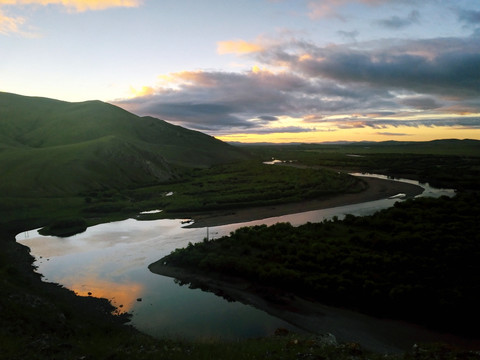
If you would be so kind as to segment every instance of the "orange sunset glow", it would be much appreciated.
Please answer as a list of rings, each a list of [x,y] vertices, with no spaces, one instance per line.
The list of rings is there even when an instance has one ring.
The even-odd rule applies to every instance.
[[[140,298],[144,287],[140,284],[134,283],[124,283],[114,282],[102,279],[92,274],[91,276],[82,278],[68,278],[58,281],[81,296],[92,296],[100,298],[105,298],[111,301],[112,304],[117,307],[117,312],[128,312],[139,297]]]

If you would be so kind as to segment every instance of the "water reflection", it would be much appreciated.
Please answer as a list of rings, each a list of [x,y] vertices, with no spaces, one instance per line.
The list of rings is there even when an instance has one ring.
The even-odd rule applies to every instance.
[[[107,298],[121,310],[132,312],[132,324],[141,330],[154,336],[177,336],[185,338],[224,338],[233,339],[269,335],[278,327],[285,327],[295,330],[299,330],[285,322],[256,309],[239,303],[229,303],[213,294],[178,286],[173,279],[153,274],[147,269],[149,264],[168,254],[176,248],[185,246],[190,242],[202,241],[205,236],[205,229],[189,229],[182,227],[182,220],[169,220],[139,221],[131,219],[124,221],[102,224],[89,228],[86,232],[67,238],[60,238],[39,235],[37,231],[31,231],[17,235],[17,241],[29,247],[36,258],[35,264],[45,280],[59,283],[83,296],[89,295]],[[231,232],[230,228],[211,231],[216,236],[222,236]]]
[[[141,297],[144,291],[143,284],[134,282],[110,281],[100,278],[94,274],[87,274],[86,277],[79,276],[74,278],[68,277],[59,280],[59,282],[68,288],[73,290],[80,296],[91,296],[110,299],[112,304],[117,308],[117,313],[127,312],[132,310],[134,303],[142,299]]]
[[[31,231],[17,235],[17,241],[29,247],[36,259],[35,264],[46,280],[59,283],[82,295],[103,297],[111,300],[114,305],[132,313],[132,324],[141,330],[154,336],[178,336],[184,338],[222,338],[231,339],[271,335],[279,327],[300,330],[282,320],[247,305],[229,302],[213,294],[175,284],[173,279],[150,273],[148,265],[168,254],[176,248],[185,247],[188,243],[202,241],[208,230],[204,228],[185,228],[181,220],[163,220],[141,221],[129,219],[124,221],[102,224],[88,228],[86,232],[67,238],[60,238],[39,235],[37,231]],[[309,221],[316,222],[335,216],[341,218],[347,214],[366,215],[393,205],[399,199],[386,199],[365,203],[338,207],[209,228],[210,237],[221,237],[242,226],[265,224],[269,225],[279,222],[289,222],[293,225],[299,225]],[[428,196],[454,195],[452,190],[439,190],[423,185]]]
[[[429,185],[429,183],[420,183],[415,180],[406,179],[402,178],[394,178],[384,175],[365,173],[350,173],[350,175],[357,176],[371,177],[381,179],[389,180],[394,181],[398,181],[415,185],[420,185],[424,190],[421,194],[416,197],[430,197],[437,198],[442,196],[446,196],[451,197],[455,195],[456,191],[452,189],[435,188]]]

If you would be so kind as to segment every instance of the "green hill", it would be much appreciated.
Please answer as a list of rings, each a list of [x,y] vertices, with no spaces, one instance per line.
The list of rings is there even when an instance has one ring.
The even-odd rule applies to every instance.
[[[11,196],[42,196],[72,194],[95,189],[138,186],[177,178],[183,169],[194,167],[206,167],[217,164],[226,163],[246,158],[245,152],[202,133],[193,131],[150,117],[139,117],[111,104],[95,101],[72,103],[44,98],[23,96],[0,92],[0,194]]]

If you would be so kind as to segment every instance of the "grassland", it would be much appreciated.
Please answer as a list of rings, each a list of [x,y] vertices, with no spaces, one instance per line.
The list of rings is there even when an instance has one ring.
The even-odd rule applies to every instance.
[[[209,169],[197,169],[187,174],[180,183],[167,185],[174,195],[165,199],[163,208],[169,213],[182,212],[192,212],[190,213],[268,205],[299,201],[307,199],[326,197],[347,192],[361,192],[364,188],[364,184],[357,179],[346,174],[324,169],[299,169],[291,167],[282,167],[266,165],[257,160],[213,167]]]
[[[476,140],[457,140],[453,139],[427,142],[404,142],[358,143],[340,145],[336,144],[327,145],[319,144],[256,146],[247,146],[246,148],[265,159],[274,158],[284,160],[292,160],[309,166],[333,168],[338,170],[356,172],[368,172],[388,175],[394,177],[402,177],[427,182],[437,187],[452,188],[462,190],[477,189],[480,172],[480,142]]]
[[[115,106],[97,101],[70,103],[49,99],[27,97],[0,92],[0,167],[2,171],[2,180],[0,184],[0,194],[22,197],[57,196],[75,195],[83,191],[113,189],[144,186],[148,184],[177,179],[185,169],[193,167],[204,167],[246,159],[247,155],[241,150],[228,145],[202,133],[185,129],[151,117],[139,117]]]
[[[227,165],[214,166],[208,169],[195,169],[183,172],[181,180],[137,188],[111,189],[86,191],[73,196],[25,197],[4,196],[0,205],[0,215],[4,221],[23,229],[54,225],[60,221],[84,221],[87,226],[102,222],[137,216],[142,210],[162,209],[162,213],[142,216],[143,219],[192,216],[235,209],[300,201],[315,198],[327,198],[340,194],[361,192],[365,187],[365,183],[351,176],[326,169],[315,170],[265,165],[258,162],[246,161]]]

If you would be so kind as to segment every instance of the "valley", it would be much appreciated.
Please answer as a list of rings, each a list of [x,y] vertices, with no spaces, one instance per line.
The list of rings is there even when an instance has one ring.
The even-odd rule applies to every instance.
[[[264,145],[232,146],[200,133],[174,126],[158,119],[139,117],[108,104],[98,102],[72,103],[0,93],[0,165],[2,176],[0,185],[1,291],[0,295],[2,356],[12,359],[32,357],[47,358],[113,357],[120,358],[183,358],[187,352],[197,359],[217,353],[217,358],[241,358],[243,354],[263,356],[268,352],[281,351],[290,356],[308,352],[313,343],[318,356],[349,359],[353,351],[361,358],[384,358],[384,354],[373,354],[356,346],[318,343],[319,336],[292,335],[239,342],[194,343],[169,339],[154,339],[123,324],[129,315],[112,316],[109,301],[76,294],[58,285],[42,282],[40,276],[34,273],[33,260],[27,249],[15,242],[15,234],[41,227],[46,234],[70,235],[99,224],[136,217],[140,212],[158,209],[163,211],[141,215],[142,220],[194,218],[196,226],[228,223],[243,216],[250,219],[354,202],[376,188],[377,198],[410,192],[415,196],[415,188],[384,190],[379,183],[350,176],[350,172],[373,172],[428,182],[436,187],[458,189],[456,198],[404,202],[371,218],[354,217],[313,225],[311,232],[330,233],[330,241],[313,246],[332,246],[322,255],[346,266],[334,274],[313,268],[309,256],[319,256],[318,251],[298,248],[292,253],[278,250],[278,263],[263,262],[264,268],[254,266],[265,285],[287,285],[287,289],[309,297],[308,287],[328,296],[325,301],[369,312],[374,310],[402,319],[417,320],[434,327],[442,327],[475,337],[472,304],[476,304],[478,269],[472,259],[478,251],[478,205],[478,177],[480,169],[480,144],[472,140],[445,140],[421,143],[380,143]],[[198,249],[212,245],[208,258],[200,267],[208,267],[209,271],[231,271],[233,263],[236,275],[249,277],[240,267],[255,259],[244,255],[268,257],[254,246],[240,249],[242,261],[223,263],[214,257],[226,256],[216,248],[229,241],[200,243]],[[241,229],[236,236],[243,234],[251,241],[281,227],[280,236],[288,240],[293,229],[285,224],[270,228]],[[430,350],[414,357],[419,359],[441,353],[454,359],[460,352],[464,358],[475,358],[476,353],[463,349],[425,346]],[[376,278],[377,269],[359,265],[357,256],[374,265],[392,269],[386,278]],[[262,164],[272,158],[293,161],[294,167]],[[415,355],[407,352],[390,357],[409,359]],[[432,265],[425,268],[413,268],[400,276],[407,267],[423,264]],[[439,264],[450,266],[446,278]],[[422,276],[412,281],[411,271]],[[362,300],[352,304],[345,298]],[[293,267],[295,257],[303,259]],[[444,284],[431,279],[447,279]],[[408,308],[394,307],[403,303]]]

